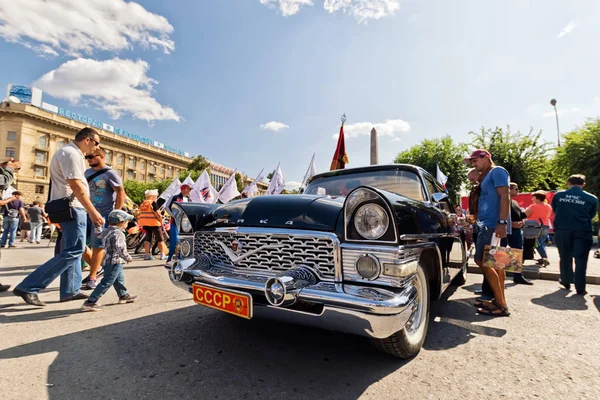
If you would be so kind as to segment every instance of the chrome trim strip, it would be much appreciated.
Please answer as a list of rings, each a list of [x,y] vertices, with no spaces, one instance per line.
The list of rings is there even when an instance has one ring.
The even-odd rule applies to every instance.
[[[343,206],[344,212],[344,236],[345,242],[362,242],[385,243],[398,243],[398,235],[396,221],[396,217],[395,213],[393,213],[390,205],[386,198],[373,189],[366,187],[362,186],[355,189],[351,192],[347,196]],[[347,204],[347,200],[351,194],[359,190],[365,190],[371,192],[376,196],[381,199],[386,206],[388,214],[389,219],[389,223],[392,224],[393,229],[394,233],[394,241],[369,240],[366,239],[362,240],[348,239],[346,218]],[[365,201],[364,204],[366,204],[370,201]]]
[[[405,240],[409,241],[416,240],[427,240],[432,239],[452,237],[453,238],[459,237],[459,234],[453,233],[428,233],[424,234],[404,234],[400,236],[400,240]]]

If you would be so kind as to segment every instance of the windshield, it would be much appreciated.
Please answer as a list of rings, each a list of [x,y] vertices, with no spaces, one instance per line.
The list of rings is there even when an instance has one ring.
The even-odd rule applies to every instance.
[[[382,170],[359,173],[318,178],[312,181],[306,188],[304,192],[305,194],[337,196],[346,196],[355,188],[359,186],[369,186],[399,194],[415,200],[419,200],[423,201],[425,197],[419,177],[413,172],[402,170]]]

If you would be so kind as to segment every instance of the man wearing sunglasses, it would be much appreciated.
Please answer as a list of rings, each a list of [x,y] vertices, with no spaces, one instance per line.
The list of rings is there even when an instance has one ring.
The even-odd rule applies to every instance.
[[[85,175],[90,189],[90,196],[92,203],[95,208],[102,216],[106,221],[111,211],[115,209],[121,209],[125,201],[125,193],[121,179],[118,173],[105,164],[105,150],[99,147],[92,154],[84,156],[90,168],[85,171]],[[89,248],[87,248],[82,258],[90,265],[90,271],[88,276],[82,281],[83,285],[82,290],[93,290],[96,286],[96,275],[103,275],[100,266],[104,253],[102,240],[93,227],[90,220],[88,218],[87,235]]]
[[[59,224],[62,231],[62,242],[61,251],[26,277],[13,291],[16,296],[20,296],[29,304],[36,306],[45,306],[45,303],[40,300],[37,293],[45,288],[60,275],[60,302],[85,299],[89,297],[80,291],[82,279],[81,274],[81,258],[85,248],[85,238],[88,215],[95,227],[104,225],[104,219],[94,207],[89,196],[89,187],[84,173],[86,169],[84,155],[91,155],[98,149],[100,142],[100,137],[94,129],[86,127],[77,133],[74,141],[64,146],[55,153],[50,163],[50,186],[49,201],[66,198],[72,198],[71,205],[73,219]]]

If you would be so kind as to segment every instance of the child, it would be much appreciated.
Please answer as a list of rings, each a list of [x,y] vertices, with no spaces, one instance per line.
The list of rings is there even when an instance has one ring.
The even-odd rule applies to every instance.
[[[113,284],[119,297],[119,304],[133,303],[138,296],[129,295],[124,285],[123,263],[129,263],[133,260],[127,251],[125,235],[123,231],[126,227],[128,222],[134,217],[121,210],[113,210],[108,216],[109,227],[99,235],[102,239],[105,251],[102,263],[104,270],[104,277],[81,307],[81,311],[101,311],[104,307],[97,304],[98,299],[106,293]]]

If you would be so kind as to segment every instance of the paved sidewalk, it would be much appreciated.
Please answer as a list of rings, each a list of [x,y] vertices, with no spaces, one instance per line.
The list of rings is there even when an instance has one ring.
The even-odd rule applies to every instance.
[[[547,246],[548,258],[551,264],[546,267],[541,267],[537,265],[535,260],[525,260],[524,264],[523,273],[525,277],[533,279],[540,279],[558,281],[560,276],[559,267],[559,256],[557,248],[554,246]],[[600,259],[594,258],[594,252],[598,247],[594,247],[589,257],[587,273],[587,284],[600,284]],[[469,261],[469,273],[481,274],[481,271],[471,258]],[[535,255],[536,260],[540,258],[536,251]]]

